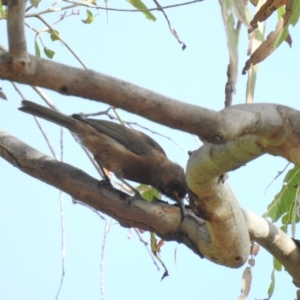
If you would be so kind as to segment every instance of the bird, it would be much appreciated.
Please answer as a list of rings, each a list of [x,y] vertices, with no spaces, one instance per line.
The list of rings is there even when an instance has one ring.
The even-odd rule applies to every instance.
[[[70,116],[27,100],[23,100],[22,105],[19,110],[49,121],[66,128],[75,134],[81,144],[91,152],[95,160],[99,166],[113,172],[118,179],[123,180],[128,180],[152,186],[167,197],[177,202],[181,213],[181,219],[183,220],[185,216],[185,212],[183,200],[187,192],[187,187],[185,174],[183,168],[179,165],[169,160],[161,146],[154,140],[144,133],[110,121],[83,117],[77,114],[70,115]]]

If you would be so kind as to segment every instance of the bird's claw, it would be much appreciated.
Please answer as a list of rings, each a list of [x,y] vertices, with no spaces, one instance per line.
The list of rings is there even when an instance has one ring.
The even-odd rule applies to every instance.
[[[112,185],[110,180],[108,178],[108,181],[105,177],[105,179],[99,181],[98,184],[99,188],[104,187],[102,186],[107,186],[105,187],[110,186],[111,188]]]

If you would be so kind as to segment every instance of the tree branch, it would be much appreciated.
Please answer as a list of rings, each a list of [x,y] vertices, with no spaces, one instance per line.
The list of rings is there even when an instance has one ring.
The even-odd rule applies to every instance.
[[[8,53],[4,51],[0,52],[0,78],[50,89],[66,95],[72,95],[107,103],[111,105],[142,116],[159,123],[184,131],[196,134],[203,140],[204,146],[192,153],[187,166],[187,179],[192,209],[207,221],[205,227],[192,213],[180,224],[178,208],[162,204],[150,204],[144,201],[135,201],[130,208],[123,203],[128,196],[111,188],[98,188],[95,180],[80,171],[48,158],[29,147],[16,140],[11,144],[17,146],[13,151],[6,147],[2,148],[2,155],[10,162],[16,164],[23,171],[65,191],[74,197],[118,219],[123,226],[132,226],[155,232],[164,238],[183,242],[195,252],[199,254],[200,250],[210,260],[231,267],[237,267],[243,264],[249,252],[249,238],[247,224],[236,199],[225,181],[224,173],[234,169],[265,153],[282,156],[299,165],[300,161],[300,129],[299,112],[290,108],[273,104],[260,104],[232,106],[218,112],[180,102],[158,94],[121,80],[88,70],[74,68],[32,56],[27,56],[23,25],[24,1],[11,0],[9,6],[8,31],[10,39],[10,48]],[[200,225],[201,234],[197,233]],[[5,138],[5,144],[9,139]],[[58,168],[62,171],[57,173]]]
[[[238,267],[238,265],[229,265],[212,241],[206,224],[188,210],[185,220],[181,223],[179,208],[162,202],[150,203],[143,200],[134,200],[129,207],[127,203],[128,195],[109,186],[103,185],[99,187],[99,182],[82,171],[70,165],[55,160],[41,153],[5,132],[0,130],[0,156],[13,165],[29,175],[60,189],[77,199],[94,208],[103,212],[119,221],[123,227],[135,227],[154,232],[165,240],[178,242],[184,244],[198,255],[200,251],[208,259],[216,263],[230,267]],[[251,239],[257,242],[278,259],[293,278],[295,285],[300,286],[300,270],[299,266],[300,258],[299,250],[291,238],[271,223],[251,212],[243,210],[244,215]]]
[[[219,112],[214,111],[180,102],[117,79],[91,71],[73,68],[31,56],[31,63],[28,69],[24,67],[24,73],[17,73],[6,66],[5,60],[0,58],[0,76],[32,85],[43,86],[64,93],[102,101],[148,118],[171,127],[197,134],[204,142],[204,146],[192,154],[189,160],[187,168],[187,180],[193,211],[209,222],[208,227],[211,236],[223,261],[230,265],[241,265],[247,259],[249,239],[239,204],[227,185],[221,185],[223,173],[237,168],[265,153],[282,156],[299,165],[300,161],[300,152],[297,147],[300,143],[300,131],[299,112],[290,108],[273,104],[259,104],[231,106]]]
[[[281,230],[271,223],[267,221],[263,218],[250,211],[244,210],[244,214],[247,224],[251,238],[263,247],[273,255],[284,267],[286,271],[290,274],[293,279],[293,283],[298,287],[300,287],[300,253],[299,249],[293,240],[286,234]]]
[[[27,54],[26,42],[24,28],[24,14],[26,5],[26,1],[20,0],[14,0],[8,1],[7,12],[7,26],[9,46],[9,51],[11,56],[21,57]]]
[[[4,51],[0,57],[0,78],[36,86],[44,87],[66,95],[71,95],[106,103],[144,117],[161,124],[197,135],[203,140],[218,145],[230,142],[236,149],[246,145],[260,155],[264,153],[270,153],[274,155],[280,155],[297,164],[300,159],[295,153],[291,155],[290,151],[286,149],[286,144],[291,145],[300,144],[300,135],[295,127],[299,125],[299,112],[290,108],[274,104],[259,104],[231,106],[219,112],[181,102],[115,78],[89,70],[82,70],[32,56],[30,56],[31,63],[20,72],[15,72],[11,66],[11,63],[7,63],[7,55]],[[248,153],[244,159],[240,161],[239,166],[244,164],[257,156]],[[243,138],[248,139],[247,144]],[[251,146],[248,144],[252,140]]]
[[[11,71],[17,73],[24,72],[24,69],[27,69],[30,62],[27,50],[24,28],[24,16],[26,1],[22,0],[14,0],[8,1],[7,12],[7,28],[8,34],[9,52],[4,57],[7,64]]]

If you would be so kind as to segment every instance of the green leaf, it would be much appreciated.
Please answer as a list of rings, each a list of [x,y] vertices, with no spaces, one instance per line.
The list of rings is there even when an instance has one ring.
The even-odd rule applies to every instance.
[[[59,36],[59,32],[56,30],[52,31],[49,31],[51,40],[53,41],[60,40]]]
[[[150,239],[151,251],[154,256],[160,263],[165,270],[165,271],[161,279],[162,280],[169,275],[168,271],[163,261],[159,256],[158,254],[160,251],[161,245],[164,243],[157,243],[157,241],[156,237],[154,233],[150,232]]]
[[[7,14],[2,5],[2,1],[0,0],[0,14],[5,20],[7,18]]]
[[[151,251],[154,252],[152,253],[157,252],[158,248],[157,250],[157,241],[156,237],[154,233],[150,232],[150,239]]]
[[[158,191],[152,187],[149,186],[144,184],[140,184],[136,189],[141,193],[142,198],[149,202],[152,202],[154,197],[157,199],[160,199],[161,197]]]
[[[139,0],[125,0],[129,3],[136,8],[136,9],[141,10],[147,9],[146,5],[141,1]],[[156,21],[156,19],[154,15],[148,11],[141,11],[146,17],[148,19],[152,21]]]
[[[50,49],[46,47],[44,47],[44,52],[47,57],[51,59],[52,59],[55,54],[55,52]]]
[[[275,271],[274,268],[271,274],[271,281],[268,291],[268,298],[269,300],[272,296],[274,292],[275,286],[275,278],[274,271]]]
[[[230,0],[226,0],[224,1],[220,1],[221,7],[222,16],[225,30],[227,38],[227,44],[232,68],[230,70],[231,80],[231,81],[234,87],[235,86],[237,78],[238,54],[238,39],[239,37],[236,31],[235,26],[235,18],[233,12],[232,1]]]
[[[273,266],[276,271],[282,271],[282,265],[274,256],[273,258]]]
[[[274,199],[269,205],[266,212],[263,216],[267,218],[268,217],[272,218],[272,222],[276,222],[279,218],[285,215],[282,221],[286,224],[291,224],[293,217],[293,213],[295,213],[295,204],[297,200],[298,192],[299,188],[296,188],[300,182],[300,170],[298,166],[294,166],[287,174],[284,179],[283,186],[280,192],[276,195]],[[299,216],[296,217],[296,222],[299,222]]]
[[[36,8],[37,8],[39,4],[41,1],[42,0],[30,0],[30,4],[34,6]]]
[[[284,27],[280,31],[276,37],[273,44],[275,49],[276,48],[287,38],[287,37],[289,33],[288,31],[288,27],[290,24],[294,26],[295,26],[299,19],[300,13],[300,1],[298,0],[291,0],[290,4],[289,5],[290,9],[291,9],[289,13],[288,20]]]
[[[244,25],[248,27],[249,23],[250,23],[248,18],[248,14],[250,14],[246,6],[246,1],[236,0],[232,0],[232,4],[235,14],[239,21],[241,21]]]
[[[291,25],[295,26],[299,19],[300,15],[300,4],[299,0],[292,0],[291,3],[292,3],[291,6],[291,16],[289,22],[289,24],[293,24]]]
[[[297,217],[296,210],[296,206],[298,205],[297,200],[297,194],[296,197],[289,207],[287,207],[287,213],[283,215],[282,219],[281,220],[282,224],[292,224],[292,228],[293,228],[292,232],[295,230],[294,225],[299,222],[300,219],[298,215]],[[294,234],[291,235],[294,237]]]
[[[36,40],[34,42],[35,51],[35,55],[38,57],[42,56],[41,55],[39,46]]]
[[[94,18],[92,13],[90,12],[92,11],[87,10],[87,16],[86,20],[82,20],[83,23],[88,24],[92,23]]]
[[[258,68],[259,64],[257,64],[252,66],[249,70],[248,74],[247,87],[246,98],[247,96],[247,102],[249,103],[253,102],[257,75]],[[265,30],[265,22],[260,22],[258,25],[257,29],[253,32],[252,31],[253,38],[253,42],[251,43],[255,43],[258,48],[264,40]],[[250,22],[252,18],[250,14],[250,12],[246,7],[246,13],[248,21]],[[256,11],[260,10],[257,6]]]

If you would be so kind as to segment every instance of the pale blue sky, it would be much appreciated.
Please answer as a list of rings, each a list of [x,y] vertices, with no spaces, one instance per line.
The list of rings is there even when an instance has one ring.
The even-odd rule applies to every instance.
[[[188,46],[184,52],[169,31],[168,26],[161,13],[155,13],[157,22],[150,22],[140,13],[108,12],[108,21],[103,10],[91,25],[85,25],[80,21],[86,18],[85,9],[81,9],[81,15],[67,18],[55,27],[66,41],[89,68],[130,82],[182,101],[217,110],[222,109],[224,104],[224,90],[228,60],[225,32],[222,24],[220,8],[217,1],[204,1],[193,5],[167,10],[168,17],[179,36]],[[61,237],[59,195],[58,190],[24,174],[0,158],[0,182],[1,190],[0,213],[0,299],[54,299],[59,285],[61,274]],[[160,253],[171,275],[161,282],[162,270],[158,272],[135,233],[131,239],[127,239],[128,229],[122,228],[113,221],[106,243],[104,273],[105,299],[237,299],[244,267],[236,270],[222,267],[197,257],[184,246],[167,242]],[[65,277],[59,300],[100,299],[100,259],[104,227],[104,222],[92,211],[79,205],[74,205],[68,195],[64,195],[64,207],[66,246]],[[293,41],[292,50],[286,44],[260,65],[254,102],[272,102],[284,104],[299,109],[300,42],[297,38],[299,29],[291,29]],[[273,197],[281,188],[283,177],[279,178],[264,195],[265,188],[286,164],[286,160],[266,155],[229,174],[229,182],[242,207],[262,215]],[[9,82],[0,81],[0,85],[8,97],[8,101],[0,101],[0,127],[44,153],[51,154],[32,117],[17,110],[20,105],[20,99]],[[199,147],[193,136],[154,123],[119,110],[122,119],[134,121],[169,136],[181,146],[184,151],[165,138],[155,135],[151,136],[161,144],[170,158],[185,167],[188,158],[187,151]],[[262,249],[256,258],[250,299],[266,299],[272,265],[272,257]],[[74,97],[63,97],[56,93],[45,90],[47,94],[60,110],[66,113],[100,111],[108,106]],[[69,133],[65,131],[64,161],[82,169],[93,176],[99,177],[80,148],[73,140]],[[274,300],[295,299],[295,289],[288,274],[284,272],[276,273],[276,286]],[[78,63],[68,50],[58,42],[52,43],[48,34],[43,33],[42,38],[45,45],[56,52],[54,60],[79,67]],[[239,73],[240,74],[246,59],[247,39],[246,29],[242,27],[240,40]],[[43,125],[58,153],[60,128],[44,121]],[[246,76],[239,75],[236,93],[234,103],[244,103]],[[41,103],[40,98],[28,87],[19,85],[26,98]],[[1,43],[7,46],[5,24],[4,20],[0,23]],[[109,1],[108,6],[115,7],[131,8],[125,1]],[[33,33],[26,28],[29,52],[33,53]],[[27,23],[40,30],[44,25],[38,20],[26,19]],[[58,19],[58,15],[43,15],[49,23]],[[160,5],[166,5],[172,1],[161,1]],[[149,233],[143,233],[144,240],[149,238]],[[267,32],[271,31],[271,25],[267,25]],[[152,7],[152,1],[144,1]],[[177,248],[176,266],[174,257]]]

